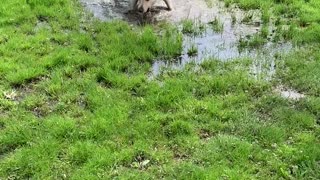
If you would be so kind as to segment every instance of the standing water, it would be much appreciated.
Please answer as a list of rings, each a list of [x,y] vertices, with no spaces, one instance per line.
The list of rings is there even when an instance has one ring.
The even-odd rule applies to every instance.
[[[183,50],[180,57],[175,60],[170,60],[160,59],[156,60],[152,66],[151,77],[161,74],[162,69],[179,69],[183,68],[185,64],[192,62],[197,64],[207,59],[212,59],[227,60],[239,58],[251,58],[255,61],[252,66],[251,72],[257,77],[262,74],[266,75],[267,79],[271,78],[275,70],[275,57],[288,52],[293,46],[289,43],[274,43],[270,41],[258,48],[252,49],[239,49],[239,43],[240,39],[247,37],[253,36],[261,31],[261,15],[259,11],[253,11],[245,12],[236,7],[230,8],[225,8],[223,3],[217,0],[212,0],[209,8],[205,0],[172,0],[174,10],[168,12],[165,8],[165,3],[161,0],[159,0],[153,9],[152,18],[156,21],[165,20],[174,23],[178,23],[186,19],[188,19],[205,24],[211,23],[215,20],[221,22],[223,27],[220,32],[215,32],[213,29],[207,28],[206,32],[200,35],[184,35],[183,40]],[[130,11],[130,4],[132,0],[81,0],[85,7],[92,12],[94,16],[104,21],[119,19],[127,21],[133,24],[138,24],[140,19],[138,15]],[[197,48],[197,53],[191,56],[187,54],[191,47]],[[250,23],[241,23],[249,13],[250,17]]]

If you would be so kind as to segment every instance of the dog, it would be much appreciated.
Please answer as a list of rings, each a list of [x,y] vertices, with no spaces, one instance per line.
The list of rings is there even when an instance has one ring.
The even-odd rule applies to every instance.
[[[137,10],[142,9],[143,13],[144,13],[148,12],[151,8],[156,2],[158,0],[134,0],[133,3],[134,9]],[[171,0],[163,0],[166,4],[169,11],[171,11],[173,8],[171,2]]]

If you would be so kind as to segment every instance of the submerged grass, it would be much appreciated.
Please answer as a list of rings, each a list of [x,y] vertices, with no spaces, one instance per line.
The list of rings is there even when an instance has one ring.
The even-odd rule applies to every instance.
[[[123,22],[105,23],[86,19],[78,2],[71,0],[26,1],[16,0],[4,0],[0,8],[0,88],[1,92],[0,97],[0,179],[108,179],[112,178],[127,179],[215,179],[219,178],[242,179],[308,179],[318,179],[320,165],[319,92],[317,67],[320,62],[316,48],[288,58],[278,72],[279,80],[311,95],[297,102],[289,100],[272,93],[272,83],[255,79],[250,76],[250,60],[243,59],[224,62],[213,60],[204,61],[200,66],[188,65],[184,70],[164,72],[154,80],[148,80],[148,75],[153,59],[160,57],[170,58],[180,55],[182,36],[175,28],[165,25],[157,35],[153,27],[131,27]]]

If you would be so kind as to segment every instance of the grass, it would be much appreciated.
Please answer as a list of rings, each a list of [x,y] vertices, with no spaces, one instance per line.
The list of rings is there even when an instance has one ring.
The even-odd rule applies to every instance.
[[[251,12],[249,12],[245,14],[241,22],[244,23],[248,24],[249,23],[252,21],[253,17],[253,13]]]
[[[30,0],[4,0],[0,8],[0,139],[0,179],[179,179],[319,179],[320,158],[319,101],[319,54],[316,47],[303,49],[284,58],[284,63],[278,62],[277,81],[271,82],[256,79],[250,75],[251,60],[240,59],[224,62],[213,59],[206,60],[199,67],[189,63],[182,71],[167,71],[150,81],[148,76],[153,60],[161,57],[170,58],[177,56],[181,53],[182,36],[177,28],[167,25],[160,27],[131,27],[127,23],[118,21],[107,23],[96,21],[86,15],[77,1],[69,0],[50,0],[46,1]],[[280,83],[294,88],[308,95],[307,98],[296,101],[283,98],[272,91],[274,83]],[[301,32],[310,31],[310,37],[317,36],[307,25]],[[272,1],[272,5],[277,6],[285,3]],[[242,6],[248,6],[257,1],[249,1]],[[316,42],[305,37],[304,42]],[[312,0],[308,3],[318,3]]]
[[[320,24],[319,26],[320,18],[320,14],[319,9],[320,5],[320,1],[314,0],[307,0],[309,1],[301,0],[294,0],[286,1],[276,0],[278,1],[270,0],[261,1],[249,0],[223,0],[228,8],[232,4],[237,4],[241,8],[245,10],[260,9],[262,16],[262,21],[265,23],[269,23],[269,21],[275,18],[280,18],[287,21],[282,24],[276,24],[278,29],[280,33],[279,36],[286,36],[287,32],[282,32],[283,27],[288,25],[294,27],[290,32],[291,32],[289,39],[296,43],[301,44],[316,43],[320,40],[318,35],[320,31]],[[249,21],[250,18],[246,16],[245,21]]]
[[[194,21],[190,19],[186,19],[182,21],[182,30],[181,30],[183,34],[191,35],[195,36],[203,34],[206,30],[206,25],[199,21]]]
[[[239,50],[248,49],[258,49],[262,47],[267,41],[265,36],[265,32],[263,30],[262,33],[255,34],[252,36],[250,36],[242,38],[239,39],[238,48]]]
[[[192,44],[190,48],[188,49],[188,53],[187,51],[188,56],[193,56],[197,55],[198,51],[198,49],[195,44]]]
[[[278,73],[279,78],[281,82],[289,86],[293,87],[301,92],[303,92],[314,96],[318,96],[320,92],[319,89],[319,79],[320,75],[318,71],[320,66],[319,61],[320,55],[318,51],[318,46],[313,46],[315,47],[308,46],[297,52],[287,57],[287,59],[284,64],[280,64],[280,67]]]
[[[224,28],[224,25],[219,19],[215,18],[212,22],[208,23],[211,25],[213,31],[218,33],[222,33]]]

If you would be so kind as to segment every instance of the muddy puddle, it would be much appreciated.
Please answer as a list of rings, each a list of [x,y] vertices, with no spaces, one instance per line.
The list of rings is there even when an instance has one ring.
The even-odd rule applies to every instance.
[[[183,40],[183,50],[180,57],[170,61],[162,59],[155,60],[151,70],[151,77],[155,77],[160,74],[165,69],[182,69],[188,63],[193,62],[197,64],[208,59],[217,59],[225,61],[232,59],[243,58],[247,57],[254,60],[251,69],[251,73],[259,79],[261,75],[264,78],[270,79],[275,71],[275,61],[283,54],[285,54],[292,49],[291,43],[274,43],[271,41],[258,48],[239,48],[239,40],[245,37],[253,36],[261,31],[261,15],[259,11],[253,11],[245,12],[235,7],[229,8],[225,8],[223,3],[218,0],[172,0],[174,9],[167,12],[165,4],[162,0],[158,0],[151,12],[153,21],[155,22],[165,20],[176,24],[186,19],[188,19],[205,24],[206,30],[203,34],[195,36],[193,35],[184,35]],[[131,11],[131,0],[80,0],[85,7],[96,17],[104,21],[119,20],[125,20],[132,24],[139,24],[141,19],[141,14]],[[215,32],[210,26],[210,22],[213,22],[216,18],[224,26],[221,32]],[[198,50],[193,56],[189,56],[189,51],[193,46]],[[273,29],[271,25],[269,29],[271,40]],[[243,22],[250,15],[250,21],[243,24]],[[209,6],[207,2],[211,2]]]

